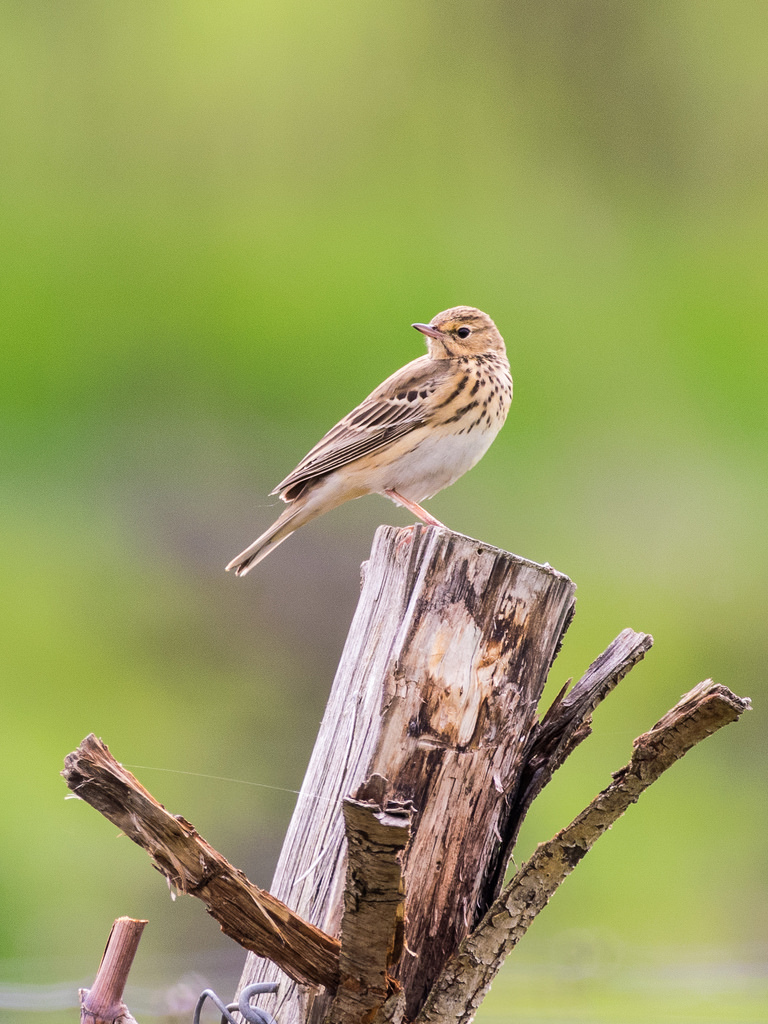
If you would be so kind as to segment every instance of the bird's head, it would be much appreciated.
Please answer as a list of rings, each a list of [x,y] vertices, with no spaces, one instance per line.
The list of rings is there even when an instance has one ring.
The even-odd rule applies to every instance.
[[[437,314],[429,324],[415,323],[412,326],[426,336],[429,355],[435,359],[455,358],[459,356],[471,356],[493,351],[505,353],[504,341],[492,319],[485,313],[473,307],[457,306]]]

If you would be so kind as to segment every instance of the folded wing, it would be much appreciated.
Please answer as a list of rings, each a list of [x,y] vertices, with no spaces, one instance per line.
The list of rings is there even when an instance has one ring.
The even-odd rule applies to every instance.
[[[451,372],[449,360],[434,360],[424,355],[391,376],[326,434],[298,465],[271,493],[278,494],[286,501],[294,500],[308,482],[320,478],[386,446],[424,424],[434,406],[435,395],[445,384]]]

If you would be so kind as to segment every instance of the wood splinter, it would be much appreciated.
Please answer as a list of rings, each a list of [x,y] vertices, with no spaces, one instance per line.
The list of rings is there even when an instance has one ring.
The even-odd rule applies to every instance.
[[[388,997],[402,990],[388,972],[402,955],[404,940],[404,905],[405,893],[401,856],[411,837],[412,805],[383,801],[387,780],[374,775],[358,791],[355,798],[346,798],[343,803],[347,849],[346,881],[341,929],[340,980],[336,994],[326,1017],[326,1024],[356,1024],[381,1008]]]
[[[322,985],[334,991],[338,980],[338,942],[291,911],[283,902],[253,884],[200,836],[192,825],[182,817],[170,814],[111,754],[106,745],[92,734],[84,739],[77,750],[67,755],[62,774],[72,792],[90,804],[149,854],[155,866],[175,889],[201,899],[224,932],[245,948],[279,963],[282,970],[297,982]]]
[[[358,608],[272,886],[273,895],[253,885],[197,834],[190,822],[168,813],[93,735],[65,760],[67,785],[145,849],[173,886],[202,900],[227,934],[251,951],[241,984],[279,980],[280,987],[264,1006],[280,1024],[468,1024],[502,962],[569,871],[631,802],[692,745],[739,716],[749,702],[709,682],[696,688],[636,743],[631,761],[577,819],[542,846],[504,888],[505,871],[521,822],[533,800],[590,730],[593,710],[652,645],[651,636],[624,629],[568,693],[566,686],[542,718],[537,711],[544,684],[574,610],[574,584],[561,574],[449,531],[415,528],[407,548],[398,543],[402,532],[386,527],[378,532]]]

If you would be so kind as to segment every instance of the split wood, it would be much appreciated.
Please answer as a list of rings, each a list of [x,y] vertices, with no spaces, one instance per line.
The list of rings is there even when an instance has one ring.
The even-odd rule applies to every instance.
[[[63,775],[72,792],[95,808],[149,854],[155,866],[167,879],[172,889],[201,899],[224,932],[245,948],[274,960],[295,981],[318,984],[335,989],[338,981],[339,942],[294,914],[286,905],[252,883],[201,837],[190,823],[180,816],[170,814],[138,781],[132,774],[115,760],[104,743],[91,734],[65,760]]]
[[[66,783],[144,848],[176,889],[200,897],[225,932],[257,956],[270,960],[298,984],[283,981],[278,999],[267,1008],[282,1024],[375,1021],[469,1021],[502,961],[575,863],[639,793],[697,741],[738,716],[750,703],[709,682],[697,687],[636,744],[631,762],[573,824],[540,849],[503,890],[503,877],[518,830],[531,802],[574,748],[589,734],[592,710],[651,646],[651,636],[625,629],[568,694],[563,690],[540,723],[534,715],[538,699],[573,609],[573,584],[561,574],[447,531],[416,527],[406,547],[400,530],[379,530],[356,616],[273,885],[276,896],[259,889],[203,840],[186,820],[168,814],[92,735],[65,762]],[[242,983],[275,979],[253,959]],[[476,813],[484,829],[472,829]]]
[[[521,867],[456,954],[444,966],[416,1020],[417,1024],[451,1024],[470,1021],[504,960],[561,883],[601,835],[622,815],[647,787],[697,743],[740,717],[751,703],[708,679],[694,688],[648,732],[634,740],[631,762],[614,774],[614,780],[570,825],[539,847],[531,859]],[[305,964],[316,953],[323,967],[306,980],[337,990],[340,944],[283,908],[277,913],[273,900],[212,849],[184,819],[176,818],[161,808],[131,774],[114,760],[105,745],[91,735],[68,757],[64,775],[69,786],[152,855],[155,865],[176,888],[202,899],[223,930],[246,948],[270,958],[291,978],[297,974],[294,944],[298,933]],[[272,940],[272,928],[264,926],[262,912],[242,912],[255,895],[280,924],[285,942],[279,948]],[[403,991],[395,992],[374,1020],[403,1022]],[[358,938],[357,962],[371,952],[364,934]],[[137,827],[128,827],[122,807],[133,807]],[[394,948],[397,929],[393,922],[385,947]],[[346,1012],[333,1019],[339,1024],[360,1019]],[[181,827],[158,827],[160,813]],[[186,867],[196,855],[201,866],[199,873]]]

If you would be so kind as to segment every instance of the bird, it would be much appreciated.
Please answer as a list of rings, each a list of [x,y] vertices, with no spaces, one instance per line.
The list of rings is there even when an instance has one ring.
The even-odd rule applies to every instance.
[[[420,503],[450,485],[481,459],[502,427],[510,407],[513,384],[504,342],[493,320],[485,313],[471,306],[456,306],[437,314],[430,322],[411,325],[426,338],[427,354],[415,359],[387,378],[367,398],[334,426],[272,492],[289,505],[271,527],[225,567],[242,577],[300,527],[345,502],[374,492],[386,496],[428,525],[443,527]]]

